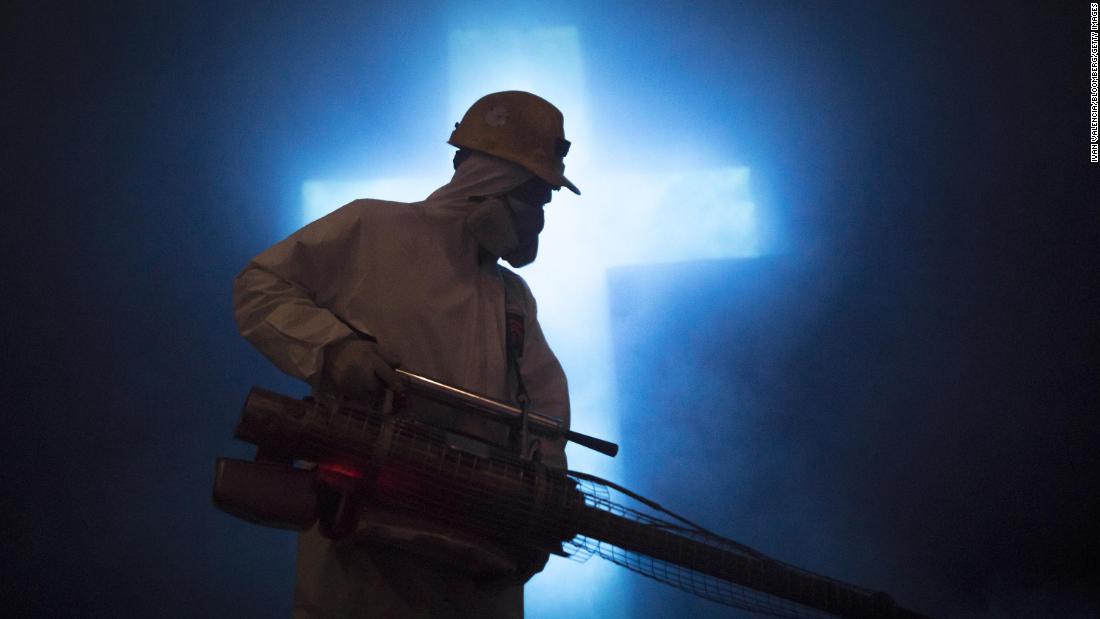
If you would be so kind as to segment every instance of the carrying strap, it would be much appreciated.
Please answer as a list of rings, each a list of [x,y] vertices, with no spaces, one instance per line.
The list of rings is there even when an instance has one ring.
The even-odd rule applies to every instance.
[[[523,406],[528,402],[528,396],[519,367],[519,360],[523,355],[525,340],[526,310],[524,302],[525,297],[519,279],[512,273],[503,267],[498,267],[504,284],[505,299],[506,343],[507,364],[509,376],[509,384],[516,384],[516,401]]]
[[[520,278],[504,268],[499,266],[504,284],[505,296],[506,338],[506,351],[508,359],[508,371],[509,385],[516,385],[515,400],[525,412],[518,435],[514,437],[516,448],[521,458],[538,460],[541,441],[529,438],[527,423],[527,413],[530,408],[530,401],[520,369],[520,360],[523,355],[526,337],[526,314],[525,297]]]

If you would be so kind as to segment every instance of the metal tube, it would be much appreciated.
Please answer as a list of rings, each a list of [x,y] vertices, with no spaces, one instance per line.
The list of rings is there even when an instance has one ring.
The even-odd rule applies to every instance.
[[[405,386],[413,393],[440,403],[457,407],[472,411],[511,423],[518,423],[522,418],[524,411],[507,403],[420,375],[397,367],[396,372],[402,379]],[[528,411],[528,422],[536,432],[556,437],[564,436],[567,440],[572,441],[613,457],[617,454],[618,446],[613,443],[564,429],[561,420],[533,411]]]

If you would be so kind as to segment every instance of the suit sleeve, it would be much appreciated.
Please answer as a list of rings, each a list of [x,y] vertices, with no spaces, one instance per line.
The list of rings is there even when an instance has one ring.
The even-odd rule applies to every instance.
[[[233,297],[236,320],[240,333],[283,372],[316,386],[323,367],[325,346],[356,337],[355,333],[326,307],[326,303],[338,294],[343,280],[351,274],[347,266],[359,252],[360,208],[352,203],[308,225],[255,257],[234,280]]]

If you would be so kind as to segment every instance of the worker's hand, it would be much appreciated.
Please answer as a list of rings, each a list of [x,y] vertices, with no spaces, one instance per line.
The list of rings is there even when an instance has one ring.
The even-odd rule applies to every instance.
[[[399,376],[393,369],[401,364],[394,354],[376,342],[364,340],[348,340],[331,346],[325,349],[323,377],[325,382],[339,394],[355,399],[365,399],[380,392],[386,385],[399,394],[404,388]]]

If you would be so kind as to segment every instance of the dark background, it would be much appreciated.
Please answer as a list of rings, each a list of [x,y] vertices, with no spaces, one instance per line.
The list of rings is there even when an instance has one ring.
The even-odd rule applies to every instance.
[[[625,453],[633,487],[722,532],[795,564],[890,592],[908,607],[945,617],[1094,617],[1100,615],[1096,365],[1096,181],[1099,168],[1087,162],[1087,2],[1059,6],[727,3],[674,7],[619,4],[538,9],[506,3],[493,9],[493,19],[575,24],[591,43],[592,91],[621,105],[610,124],[648,117],[651,132],[671,135],[684,128],[674,111],[687,100],[728,145],[726,156],[753,164],[783,235],[784,252],[761,260],[613,270],[610,281]],[[229,295],[231,279],[250,257],[275,240],[295,208],[299,183],[322,162],[345,160],[366,134],[409,137],[374,163],[381,169],[441,138],[443,129],[423,126],[401,101],[428,101],[445,74],[441,44],[448,22],[475,23],[484,6],[418,3],[90,7],[29,3],[2,8],[0,124],[3,128],[5,427],[3,434],[3,605],[8,616],[286,616],[292,584],[293,537],[235,522],[209,505],[213,457],[248,453],[228,438],[244,392],[253,383],[300,392],[236,335]],[[728,612],[635,578],[633,615],[725,616]],[[654,445],[652,427],[673,428]]]

